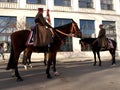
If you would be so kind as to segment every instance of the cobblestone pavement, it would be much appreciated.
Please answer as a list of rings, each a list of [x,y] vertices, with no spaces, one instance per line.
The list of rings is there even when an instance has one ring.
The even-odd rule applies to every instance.
[[[93,61],[90,59],[88,59],[81,61],[81,59],[77,60],[77,61],[73,59],[72,60],[68,62],[66,61],[62,62],[58,61],[57,64],[57,69],[60,74],[60,76],[54,76],[54,75],[51,69],[51,73],[53,78],[51,79],[47,79],[46,76],[45,72],[46,66],[44,66],[43,62],[37,62],[32,64],[33,66],[33,68],[29,68],[28,70],[24,70],[23,65],[21,64],[19,64],[19,68],[20,74],[24,80],[25,81],[20,82],[16,82],[16,78],[12,78],[11,75],[11,71],[9,71],[5,70],[6,66],[7,63],[3,61],[0,61],[0,90],[120,90],[120,59],[118,58],[116,59],[117,61],[116,65],[112,66],[111,64],[111,60],[108,58],[104,58],[104,59],[100,68],[97,64],[97,66],[93,66]]]

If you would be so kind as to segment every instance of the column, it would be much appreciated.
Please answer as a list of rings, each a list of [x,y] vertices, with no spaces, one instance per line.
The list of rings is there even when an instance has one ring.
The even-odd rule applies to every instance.
[[[78,11],[79,7],[79,0],[71,0],[71,5],[74,11]]]
[[[93,0],[94,6],[95,9],[98,14],[101,10],[101,5],[100,0]]]

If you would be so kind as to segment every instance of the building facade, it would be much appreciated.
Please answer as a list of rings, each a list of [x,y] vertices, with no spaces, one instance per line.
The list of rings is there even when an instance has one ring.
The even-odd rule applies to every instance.
[[[104,24],[107,34],[108,37],[114,39],[117,43],[117,51],[116,55],[119,56],[120,52],[120,42],[119,44],[120,36],[119,32],[120,28],[120,24],[119,26],[120,20],[120,0],[0,0],[0,41],[9,41],[10,43],[10,39],[9,37],[11,33],[18,30],[29,29],[30,29],[30,27],[35,25],[34,22],[34,18],[38,11],[37,9],[40,8],[44,8],[44,17],[46,17],[46,12],[48,8],[50,10],[49,14],[50,13],[51,24],[54,28],[55,27],[68,23],[73,19],[78,25],[83,34],[83,37],[97,37],[99,30],[99,24]],[[79,43],[80,38],[72,38],[68,37],[64,46],[63,45],[59,51],[58,56],[59,57],[88,57],[93,56],[91,50],[89,49],[89,45],[88,48],[86,50],[82,50],[81,46]],[[101,54],[104,56],[108,55],[110,54]],[[104,53],[108,53],[107,51],[105,52],[101,52]]]

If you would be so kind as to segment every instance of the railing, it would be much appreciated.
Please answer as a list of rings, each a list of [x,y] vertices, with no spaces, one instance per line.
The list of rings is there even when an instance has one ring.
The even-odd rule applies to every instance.
[[[59,6],[54,6],[53,9],[55,11],[72,11],[74,9],[71,7]]]
[[[25,9],[35,9],[42,8],[46,9],[46,5],[36,4],[26,4]]]
[[[0,8],[19,8],[19,7],[18,3],[12,3],[4,2],[0,2]]]
[[[19,3],[14,3],[4,2],[0,2],[0,8],[15,8],[13,9],[18,8],[31,9],[43,8],[46,9],[46,5],[36,4],[24,4],[26,5],[22,7],[21,8]]]

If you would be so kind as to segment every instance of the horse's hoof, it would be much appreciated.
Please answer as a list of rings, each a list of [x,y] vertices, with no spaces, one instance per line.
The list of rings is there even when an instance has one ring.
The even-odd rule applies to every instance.
[[[52,78],[49,74],[47,77],[48,79],[52,79]]]
[[[112,64],[112,66],[116,66],[116,64]]]
[[[17,77],[15,75],[11,75],[13,77]]]
[[[17,78],[17,82],[20,82],[24,80],[21,78]]]
[[[25,70],[28,70],[28,68],[25,64],[24,66]]]
[[[60,74],[57,72],[54,73],[55,76],[59,76]]]
[[[32,68],[32,66],[33,65],[29,64],[30,68]]]

